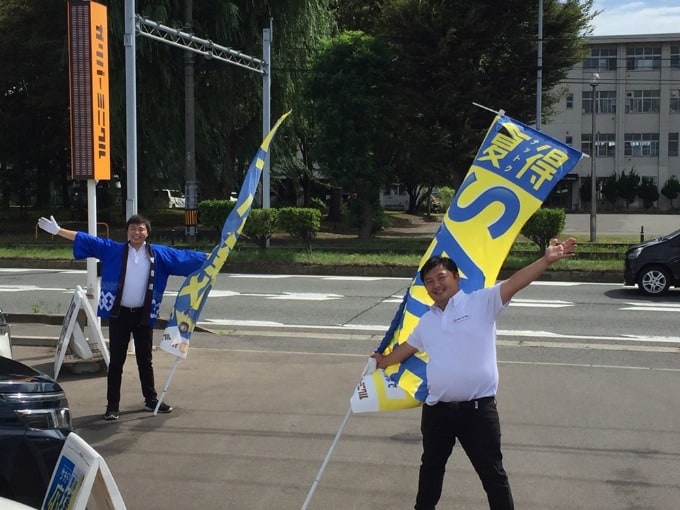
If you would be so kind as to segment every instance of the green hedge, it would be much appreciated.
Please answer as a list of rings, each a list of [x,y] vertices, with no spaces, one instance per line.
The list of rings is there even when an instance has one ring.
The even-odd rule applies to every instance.
[[[278,210],[278,225],[280,229],[286,232],[294,238],[302,240],[306,242],[308,251],[311,252],[311,242],[316,236],[320,229],[321,217],[321,213],[318,209],[286,207]]]
[[[242,233],[246,238],[255,240],[262,249],[266,248],[269,240],[278,227],[278,210],[269,208],[267,209],[251,209]]]
[[[205,227],[211,227],[216,229],[218,233],[221,233],[225,220],[233,208],[234,207],[234,203],[227,200],[205,200],[198,203],[198,211],[200,224]]]

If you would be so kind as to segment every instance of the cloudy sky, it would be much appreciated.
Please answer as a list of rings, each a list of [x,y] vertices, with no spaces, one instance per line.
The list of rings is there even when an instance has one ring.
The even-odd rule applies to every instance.
[[[604,11],[594,19],[594,35],[654,34],[659,33],[680,33],[680,0],[594,0],[595,11]]]

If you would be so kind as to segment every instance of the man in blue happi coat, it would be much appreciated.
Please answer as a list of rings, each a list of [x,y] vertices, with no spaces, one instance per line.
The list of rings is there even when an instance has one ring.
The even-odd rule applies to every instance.
[[[199,269],[208,257],[206,253],[178,249],[166,246],[146,243],[151,230],[149,219],[139,215],[132,215],[126,223],[127,242],[123,243],[60,227],[52,215],[49,219],[42,216],[38,222],[40,228],[50,233],[73,241],[74,259],[97,258],[102,262],[101,289],[98,304],[98,316],[109,321],[109,338],[110,360],[107,377],[107,403],[104,420],[115,420],[119,418],[120,393],[123,368],[126,358],[129,341],[133,336],[142,393],[145,401],[144,408],[149,411],[154,411],[158,403],[152,363],[152,341],[153,331],[169,276],[187,276]],[[174,409],[163,401],[157,412],[168,413]]]

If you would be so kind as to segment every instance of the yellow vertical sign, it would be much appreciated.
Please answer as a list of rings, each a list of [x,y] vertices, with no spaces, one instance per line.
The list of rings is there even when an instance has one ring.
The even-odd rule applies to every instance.
[[[71,140],[71,174],[73,179],[82,180],[90,179],[103,180],[110,179],[110,150],[109,91],[107,7],[87,0],[72,0],[68,3],[69,45],[69,65]]]
[[[98,180],[105,179],[110,179],[110,135],[109,112],[109,85],[108,62],[108,42],[107,11],[106,6],[97,3],[91,2],[90,44],[91,50],[92,107],[94,178]]]

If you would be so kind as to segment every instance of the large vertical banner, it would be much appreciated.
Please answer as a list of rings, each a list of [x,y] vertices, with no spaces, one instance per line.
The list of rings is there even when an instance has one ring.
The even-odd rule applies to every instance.
[[[203,307],[216,278],[236,243],[250,212],[271,143],[279,127],[291,112],[289,111],[281,116],[266,136],[251,163],[244,179],[237,201],[226,219],[222,229],[221,242],[214,247],[207,260],[199,270],[186,278],[178,292],[173,311],[162,336],[160,347],[167,352],[175,355],[179,358],[186,359],[191,337]]]
[[[418,270],[432,255],[446,255],[455,261],[461,274],[460,289],[467,292],[495,284],[502,265],[517,236],[526,222],[539,208],[555,185],[572,169],[582,156],[579,151],[507,116],[499,114],[493,122],[470,168],[433,240],[419,263]],[[401,364],[377,371],[364,377],[350,399],[353,412],[392,410],[418,406],[425,401],[427,394],[426,366],[428,358],[426,353],[418,353]],[[376,351],[387,355],[399,344],[405,342],[420,318],[432,303],[417,272],[382,342]]]
[[[107,10],[105,6],[88,0],[71,0],[68,5],[69,88],[70,92],[71,148],[71,177],[76,180],[110,180],[109,72],[108,67],[108,41]]]

